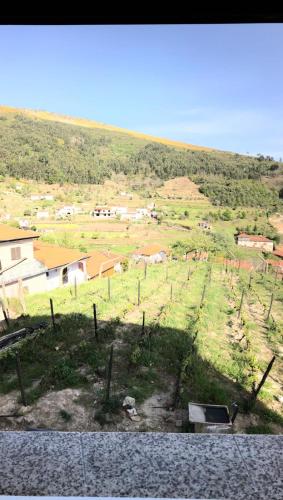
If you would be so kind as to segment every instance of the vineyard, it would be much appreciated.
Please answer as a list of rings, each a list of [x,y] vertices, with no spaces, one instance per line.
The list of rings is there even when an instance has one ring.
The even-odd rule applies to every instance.
[[[32,414],[33,408],[51,394],[71,389],[78,396],[77,407],[92,408],[91,418],[106,430],[117,428],[122,419],[121,406],[123,398],[127,395],[135,398],[140,408],[152,395],[167,394],[167,407],[174,413],[186,408],[189,401],[230,405],[235,400],[241,407],[235,430],[241,432],[282,432],[283,418],[281,410],[283,364],[282,359],[282,316],[283,284],[274,274],[252,273],[216,262],[212,259],[208,262],[188,262],[174,261],[144,268],[133,264],[127,272],[109,279],[99,279],[83,284],[76,288],[70,287],[26,298],[26,314],[11,322],[3,334],[46,321],[48,326],[0,352],[0,406],[9,401],[20,417],[5,423],[6,428],[20,428],[23,421],[21,400],[15,368],[16,352],[20,358],[23,385],[28,411]],[[56,416],[61,415],[64,429],[68,430],[73,417],[58,405]],[[268,366],[275,355],[275,360],[269,375],[258,393],[257,389]],[[113,361],[109,375],[109,359],[111,347],[113,348]],[[54,312],[53,323],[50,314],[50,298]],[[86,429],[81,427],[76,430],[93,430],[91,422]],[[182,430],[189,430],[188,424],[183,422]],[[142,426],[133,429],[147,430]],[[94,316],[95,303],[96,322]]]

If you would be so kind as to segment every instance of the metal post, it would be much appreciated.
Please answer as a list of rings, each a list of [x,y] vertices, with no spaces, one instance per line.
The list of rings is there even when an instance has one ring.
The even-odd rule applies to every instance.
[[[17,352],[16,357],[16,368],[19,385],[20,389],[22,402],[24,406],[28,406],[27,405],[24,388],[23,384],[22,377],[21,367],[19,354]]]
[[[147,264],[145,261],[144,272],[144,279],[146,279],[147,275]]]
[[[206,285],[204,285],[201,299],[200,308],[204,307],[203,306],[204,298],[205,297]]]
[[[53,301],[50,297],[50,301],[51,315],[52,323],[54,332],[56,331],[56,327],[54,315],[53,302]]]
[[[253,393],[251,398],[253,402],[254,401],[255,401],[259,392],[261,388],[264,384],[267,377],[271,369],[276,358],[277,357],[273,356],[263,376],[261,381],[258,386],[258,387]]]
[[[171,282],[170,293],[170,299],[172,302],[173,294],[173,285]]]
[[[111,347],[109,359],[108,368],[107,380],[106,397],[106,402],[108,402],[110,397],[110,388],[112,372],[113,356],[113,345],[112,343]]]
[[[143,311],[142,327],[142,335],[144,335],[145,329],[145,311]]]
[[[248,288],[250,289],[251,288],[252,274],[251,272],[250,274]]]
[[[75,299],[77,299],[77,279],[75,275],[74,281],[74,285]]]
[[[4,305],[2,303],[2,309],[4,317],[7,327],[9,327],[9,318],[6,312]]]
[[[94,331],[96,340],[98,341],[98,328],[97,321],[96,308],[96,304],[93,304],[93,310],[94,326]]]

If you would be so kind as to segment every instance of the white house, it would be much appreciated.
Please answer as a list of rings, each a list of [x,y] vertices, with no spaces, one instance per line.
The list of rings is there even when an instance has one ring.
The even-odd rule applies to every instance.
[[[259,249],[268,252],[273,252],[274,245],[273,241],[261,235],[250,235],[245,233],[241,233],[236,236],[237,244],[240,246],[244,246],[246,247]]]
[[[125,214],[128,212],[128,208],[126,207],[118,207],[114,206],[116,207],[111,207],[111,211],[116,215],[120,215]]]
[[[56,212],[56,218],[64,218],[75,215],[78,211],[78,210],[76,207],[72,206],[64,206]]]
[[[148,245],[142,248],[137,249],[133,254],[133,259],[137,262],[143,261],[147,263],[158,263],[162,262],[166,260],[169,254],[169,250],[167,248],[157,244],[151,244],[153,245]]]
[[[32,231],[19,229],[10,227],[5,224],[0,224],[0,299],[3,304],[8,297],[17,297],[19,294],[19,288],[26,292],[31,293],[41,292],[46,290],[46,270],[45,266],[34,258],[33,243],[40,235]],[[0,310],[0,315],[2,320],[2,310]]]
[[[47,280],[47,290],[49,290],[70,284],[79,284],[87,280],[86,259],[88,259],[88,255],[82,253],[75,249],[70,249],[48,244],[40,241],[34,242],[34,252],[35,258],[45,266],[47,270],[46,274]]]
[[[92,216],[96,218],[112,218],[116,215],[112,208],[104,207],[96,207],[91,213]]]
[[[20,229],[28,229],[30,226],[29,221],[26,219],[20,219],[19,222]]]

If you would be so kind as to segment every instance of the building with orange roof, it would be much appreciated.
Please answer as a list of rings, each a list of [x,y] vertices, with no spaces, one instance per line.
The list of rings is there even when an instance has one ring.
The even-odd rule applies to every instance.
[[[169,250],[167,247],[159,245],[160,244],[152,244],[138,249],[134,252],[133,253],[133,258],[136,262],[143,261],[149,263],[157,263],[164,262],[167,258],[169,254]]]
[[[39,238],[39,234],[33,231],[18,229],[4,224],[0,224],[0,300],[4,305],[6,297],[18,297],[22,292],[33,293],[41,292],[46,290],[46,267],[35,259],[33,248],[33,242]],[[2,308],[0,308],[1,319],[3,319],[2,312]]]
[[[34,253],[35,259],[43,264],[47,270],[46,274],[47,280],[47,291],[61,286],[78,283],[79,284],[87,280],[86,260],[88,259],[88,255],[81,252],[75,249],[71,249],[48,244],[44,242],[38,241],[34,243]]]
[[[112,276],[116,272],[122,272],[122,267],[121,263],[126,260],[125,257],[108,252],[91,251],[88,255],[89,257],[86,263],[87,269],[88,278],[91,279],[98,277]]]
[[[273,254],[282,259],[283,259],[283,245],[279,245],[273,252]]]
[[[268,252],[273,252],[274,244],[274,242],[268,238],[265,237],[261,235],[251,235],[244,233],[239,233],[236,237],[237,244],[240,246],[246,246],[244,247],[254,248]]]

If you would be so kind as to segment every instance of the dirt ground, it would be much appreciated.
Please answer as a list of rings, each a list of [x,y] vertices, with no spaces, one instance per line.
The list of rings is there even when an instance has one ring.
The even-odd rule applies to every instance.
[[[141,404],[136,406],[139,421],[132,421],[126,414],[122,407],[118,414],[105,414],[105,422],[102,426],[95,418],[97,410],[97,402],[95,398],[95,391],[92,395],[81,389],[67,389],[54,392],[50,392],[41,398],[32,406],[22,406],[19,402],[19,393],[14,391],[7,395],[0,395],[0,406],[1,410],[0,431],[16,430],[16,431],[41,428],[63,431],[109,431],[127,431],[178,432],[181,428],[187,417],[186,411],[182,410],[171,411],[169,408],[171,399],[171,391],[173,387],[169,386],[168,392],[155,393]],[[62,411],[71,416],[69,420],[62,417]],[[13,417],[3,417],[3,415],[13,415],[17,415]],[[97,382],[94,387],[97,391]]]
[[[279,233],[279,234],[283,234],[283,215],[277,215],[271,218],[270,219],[270,223],[276,228]]]

